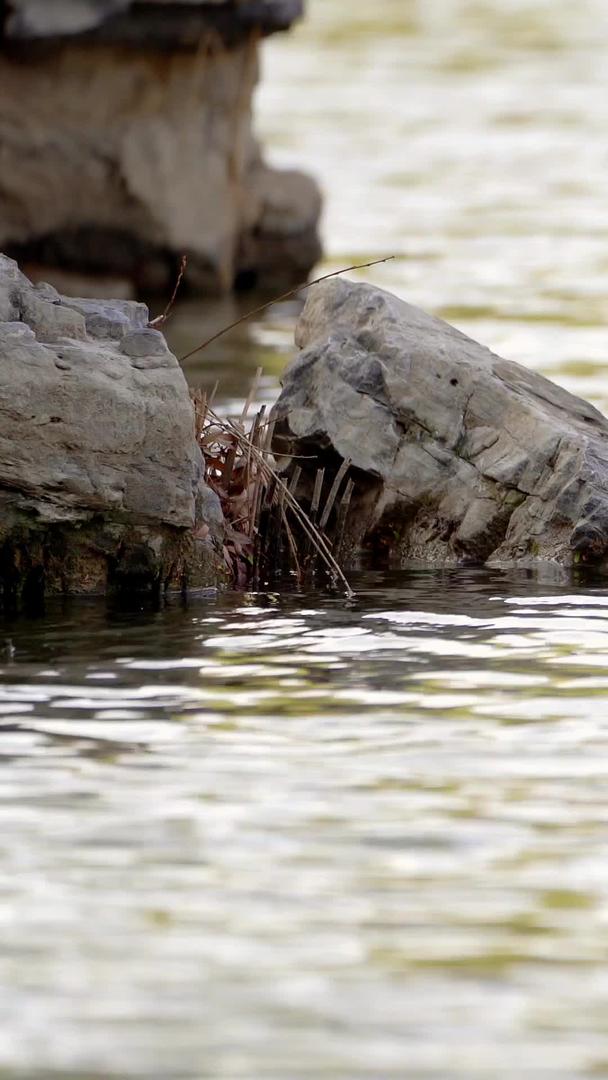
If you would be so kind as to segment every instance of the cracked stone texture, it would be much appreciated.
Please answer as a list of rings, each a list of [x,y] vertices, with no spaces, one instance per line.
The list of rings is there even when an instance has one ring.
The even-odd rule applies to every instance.
[[[128,2],[120,0],[12,0],[13,15],[0,16],[0,145],[0,248],[37,272],[39,267],[55,267],[88,276],[117,275],[139,292],[170,294],[182,253],[189,258],[183,289],[217,295],[243,284],[277,287],[302,281],[321,254],[318,233],[321,198],[315,181],[299,171],[268,168],[252,129],[252,97],[258,78],[259,35],[289,26],[302,12],[301,0],[245,0],[235,3]]]
[[[199,584],[215,583],[211,545],[197,547],[192,537],[195,525],[203,524],[195,509],[208,505],[211,494],[202,483],[202,456],[194,436],[193,411],[184,375],[160,332],[147,328],[148,310],[142,303],[81,300],[61,296],[49,285],[32,286],[13,260],[0,255],[0,579],[6,589],[18,588],[29,578],[43,579],[52,591],[104,591],[111,578],[139,579],[145,584],[182,586],[187,578]],[[209,521],[211,531],[218,535],[218,519]]]
[[[300,351],[285,372],[282,392],[275,407],[275,453],[316,455],[301,462],[300,496],[309,498],[316,467],[324,464],[331,475],[343,459],[351,459],[355,490],[345,529],[352,552],[366,546],[402,561],[421,560],[432,565],[466,562],[530,565],[546,559],[565,565],[581,562],[608,565],[608,421],[597,409],[536,373],[496,355],[446,323],[371,285],[335,280],[311,289],[295,334]]]

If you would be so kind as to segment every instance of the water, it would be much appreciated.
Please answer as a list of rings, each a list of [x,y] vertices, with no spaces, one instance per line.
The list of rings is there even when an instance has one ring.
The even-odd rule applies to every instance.
[[[11,1077],[280,1078],[302,1077],[599,1076],[607,1070],[608,979],[604,951],[608,899],[606,801],[608,766],[608,597],[605,590],[482,572],[358,575],[356,602],[318,596],[237,595],[170,605],[160,612],[120,613],[98,603],[55,606],[43,621],[21,621],[11,630],[16,656],[0,673],[2,834],[2,1055]]]
[[[50,605],[45,616],[4,625],[14,649],[0,659],[0,923],[0,1075],[15,1080],[376,1080],[395,1077],[512,1080],[530,1076],[583,1080],[608,1076],[608,827],[608,593],[604,582],[545,570],[537,575],[478,571],[354,574],[355,602],[317,594],[207,596],[155,610],[119,611],[101,601]],[[395,251],[396,260],[362,275],[448,318],[503,354],[536,367],[606,410],[606,104],[608,16],[603,0],[377,1],[372,5],[311,0],[309,20],[297,33],[268,43],[257,114],[276,161],[309,167],[326,186],[327,269]],[[187,366],[191,381],[211,385],[219,375],[222,406],[238,408],[256,366],[264,364],[261,400],[272,401],[290,345],[295,307],[287,304],[245,325]],[[170,325],[174,345],[183,352],[236,315],[236,304],[182,305]]]

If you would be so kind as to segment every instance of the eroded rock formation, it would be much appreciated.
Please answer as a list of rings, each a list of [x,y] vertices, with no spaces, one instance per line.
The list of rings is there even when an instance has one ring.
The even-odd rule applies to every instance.
[[[317,468],[325,465],[328,478],[349,458],[355,486],[344,533],[351,552],[366,547],[403,563],[415,559],[431,565],[464,562],[529,565],[545,559],[568,565],[583,561],[608,569],[608,421],[597,409],[526,368],[500,358],[449,325],[379,289],[336,279],[311,289],[295,335],[300,351],[285,373],[282,393],[274,411],[276,422],[274,446],[277,453],[302,455],[299,495],[309,500]]]
[[[147,328],[148,314],[145,305],[127,301],[100,302],[62,297],[49,285],[32,286],[13,261],[0,255],[0,585],[6,599],[30,592],[96,593],[115,588],[178,589],[216,584],[223,578],[213,541],[221,540],[222,516],[217,497],[202,483],[203,463],[194,435],[193,412],[184,375],[160,332]]]
[[[315,182],[301,172],[268,169],[252,130],[252,96],[258,73],[258,46],[261,35],[287,28],[302,12],[302,0],[138,0],[12,0],[0,8],[0,145],[0,247],[28,265],[57,266],[90,275],[111,274],[130,280],[138,291],[170,292],[181,254],[190,257],[185,288],[210,293],[226,292],[238,284],[284,285],[302,280],[319,256],[318,223],[321,199]]]

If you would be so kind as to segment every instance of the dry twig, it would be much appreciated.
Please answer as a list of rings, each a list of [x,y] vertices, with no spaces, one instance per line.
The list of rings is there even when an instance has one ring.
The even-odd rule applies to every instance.
[[[175,302],[179,289],[187,267],[187,255],[182,255],[180,263],[180,267],[172,295],[162,314],[149,321],[148,326],[152,328],[160,328],[168,319]]]
[[[194,348],[179,358],[182,363],[217,340],[228,332],[255,315],[260,314],[275,304],[282,302],[324,281],[349,272],[367,268],[385,263],[394,259],[393,255],[361,264],[356,264],[321,276],[313,280],[302,283],[282,294],[244,314],[227,326],[218,331]]]

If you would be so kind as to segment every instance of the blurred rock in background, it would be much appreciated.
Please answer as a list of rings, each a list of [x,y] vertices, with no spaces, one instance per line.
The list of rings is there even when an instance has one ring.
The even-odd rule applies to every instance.
[[[185,287],[197,293],[221,294],[240,287],[284,287],[303,279],[321,254],[317,230],[321,199],[315,181],[301,172],[268,168],[252,131],[252,96],[257,79],[259,42],[264,35],[289,28],[302,14],[303,0],[138,0],[0,0],[0,248],[18,259],[32,275],[49,277],[69,291],[70,280],[81,293],[88,276],[96,293],[170,292],[182,253],[189,258]]]

